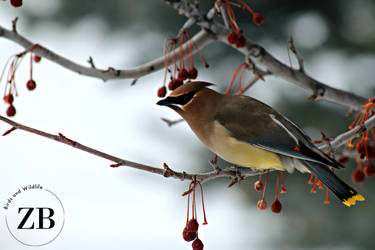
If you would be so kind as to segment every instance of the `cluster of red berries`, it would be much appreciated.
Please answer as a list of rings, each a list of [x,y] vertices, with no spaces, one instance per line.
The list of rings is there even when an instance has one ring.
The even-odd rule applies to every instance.
[[[263,210],[267,209],[268,205],[265,199],[266,189],[268,181],[269,171],[269,169],[266,174],[266,178],[265,183],[263,186],[262,178],[262,174],[260,174],[260,176],[259,180],[254,183],[254,189],[259,192],[263,191],[262,199],[258,201],[257,206],[258,210]],[[284,172],[278,171],[277,174],[276,192],[274,201],[271,204],[271,211],[275,213],[280,213],[282,209],[282,205],[279,199],[278,198],[279,175],[281,174],[281,192],[279,193],[286,193],[286,189],[284,188],[283,173]]]
[[[189,186],[189,190],[184,193],[183,196],[188,194],[187,209],[187,214],[186,225],[183,231],[182,235],[184,240],[188,242],[189,242],[193,241],[192,246],[193,250],[202,250],[204,246],[201,240],[199,239],[198,234],[199,224],[197,220],[196,201],[195,190],[197,185],[199,185],[201,190],[202,206],[202,207],[204,218],[203,226],[207,224],[207,221],[205,211],[202,186],[199,182],[195,180],[191,182]],[[191,207],[192,217],[189,221],[190,200],[190,196],[192,193],[192,202]]]
[[[204,246],[202,242],[198,237],[198,231],[199,225],[196,219],[190,219],[187,223],[183,231],[182,235],[184,240],[188,242],[193,241],[192,246],[193,250],[202,250]]]
[[[18,7],[22,6],[23,2],[22,0],[10,0],[11,5],[14,7]]]
[[[238,48],[243,48],[246,44],[246,39],[242,34],[241,32],[236,32],[233,30],[227,35],[227,39],[229,43],[229,44],[234,45]]]
[[[206,61],[198,49],[191,40],[189,33],[185,30],[183,30],[179,38],[175,38],[166,40],[170,42],[169,47],[165,49],[166,53],[165,58],[165,69],[164,84],[158,89],[157,94],[159,98],[165,97],[167,92],[166,83],[166,79],[168,72],[172,74],[169,82],[167,85],[168,89],[172,91],[184,84],[184,80],[192,80],[196,79],[198,75],[198,70],[194,67],[193,52],[193,45],[195,47],[202,59],[206,67],[209,67]],[[177,50],[179,51],[178,60],[178,67],[177,64]],[[170,59],[172,62],[172,69],[170,69]],[[187,68],[185,68],[185,57],[186,61]],[[186,38],[186,42],[184,45],[184,38]],[[186,48],[184,52],[184,47]]]
[[[352,139],[345,145],[349,148],[355,148],[359,156],[357,162],[357,166],[356,170],[352,174],[352,182],[360,183],[364,181],[366,177],[371,177],[375,176],[375,166],[371,164],[371,160],[375,158],[375,150],[374,141],[370,142],[371,140],[368,129],[362,135],[360,139],[354,144]],[[357,125],[363,127],[365,123],[373,114],[372,110],[375,106],[375,98],[371,98],[364,104],[358,112],[353,122],[349,127],[349,129],[354,129]],[[349,158],[342,156],[339,160],[343,161],[347,161]],[[375,132],[374,128],[371,132],[375,139]],[[362,165],[366,159],[366,165],[362,170]]]
[[[9,105],[6,111],[7,116],[11,117],[15,115],[16,114],[16,110],[14,106],[13,105],[14,98],[12,94],[9,93],[9,94],[3,97],[3,99],[5,102],[5,103]]]
[[[229,44],[234,45],[238,48],[243,48],[246,44],[246,38],[243,36],[235,17],[234,12],[231,6],[236,6],[238,7],[247,9],[253,16],[253,21],[256,25],[260,25],[264,22],[264,18],[261,14],[257,13],[256,13],[245,3],[241,0],[237,0],[238,4],[232,1],[226,0],[228,1],[223,1],[227,8],[227,13],[229,18],[231,31],[230,32],[227,36],[227,41],[228,39]]]
[[[14,97],[18,95],[17,94],[15,84],[15,73],[20,63],[20,59],[29,51],[26,51],[14,56],[13,60],[10,65],[9,72],[9,77],[7,80],[6,88],[5,91],[6,95],[4,95],[3,99],[5,103],[9,105],[7,109],[6,110],[6,115],[10,117],[15,116],[16,112],[16,109],[14,105]],[[31,54],[30,61],[30,79],[28,80],[26,84],[26,88],[30,91],[34,90],[36,88],[36,84],[32,77],[33,62],[37,62],[36,63],[40,62],[41,58],[40,56],[35,54]]]

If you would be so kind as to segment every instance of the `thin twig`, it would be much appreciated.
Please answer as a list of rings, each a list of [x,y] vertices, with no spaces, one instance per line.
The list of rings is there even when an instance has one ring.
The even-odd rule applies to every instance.
[[[162,122],[163,121],[170,127],[184,121],[184,119],[182,119],[170,120],[165,118],[161,118]]]
[[[304,68],[304,64],[302,56],[300,55],[294,45],[294,40],[293,36],[290,36],[290,38],[288,42],[290,51],[292,51],[296,58],[299,66],[299,71],[303,72],[305,71]]]
[[[98,157],[106,159],[115,163],[109,166],[116,168],[122,166],[129,167],[148,172],[166,177],[171,177],[176,179],[185,180],[193,180],[194,178],[202,183],[213,179],[225,177],[234,177],[238,176],[238,170],[242,176],[246,177],[251,176],[258,175],[260,172],[246,168],[230,168],[224,169],[219,172],[213,171],[201,174],[188,174],[184,172],[176,172],[172,170],[168,167],[168,171],[165,166],[165,164],[163,169],[150,166],[134,162],[117,157],[84,145],[65,136],[60,133],[56,135],[32,128],[21,124],[0,115],[0,120],[11,125],[13,127],[6,132],[11,131],[16,129],[26,131],[30,133],[34,134],[59,142],[72,147],[86,152],[94,155]],[[4,133],[4,137],[8,133]],[[166,175],[166,171],[170,173]]]
[[[48,49],[43,46],[39,45],[32,50],[42,57],[50,60],[70,70],[80,74],[101,79],[104,81],[111,79],[124,79],[139,78],[163,68],[165,60],[164,56],[161,57],[144,64],[131,69],[121,70],[110,67],[107,69],[98,69],[81,65],[74,62],[69,59],[57,54],[51,50]],[[0,36],[8,39],[22,46],[27,50],[28,50],[36,45],[18,33],[12,31],[0,26]],[[190,39],[197,48],[201,49],[213,41],[212,36],[203,30]],[[185,58],[189,53],[184,52],[190,50],[189,46],[185,43],[183,47]],[[193,53],[197,52],[196,48],[193,48]],[[176,53],[179,53],[179,48],[176,48]]]
[[[134,162],[117,157],[84,145],[65,136],[60,133],[56,135],[52,134],[26,126],[11,120],[0,115],[0,120],[12,126],[12,128],[7,131],[21,130],[47,138],[67,145],[113,162],[115,163],[109,166],[114,167],[125,166],[148,172],[166,177],[171,177],[182,180],[193,180],[194,178],[202,183],[214,179],[224,177],[229,177],[238,180],[251,176],[258,175],[263,172],[248,168],[238,167],[230,167],[219,171],[216,168],[212,171],[201,174],[188,174],[184,172],[175,172],[168,167],[168,170],[164,165],[163,169],[150,166]],[[375,116],[366,121],[364,127],[358,126],[349,131],[337,136],[335,140],[331,141],[331,145],[332,149],[336,149],[346,142],[356,137],[359,133],[369,129],[375,126]],[[330,149],[326,143],[318,148],[326,152]],[[4,136],[10,133],[5,132],[3,135]],[[166,171],[170,173],[166,175]]]

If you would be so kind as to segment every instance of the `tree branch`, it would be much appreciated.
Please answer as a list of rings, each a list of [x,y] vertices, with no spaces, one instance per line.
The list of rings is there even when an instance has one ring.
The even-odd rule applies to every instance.
[[[317,101],[322,100],[329,102],[338,104],[352,109],[357,110],[368,100],[358,95],[331,87],[323,83],[312,78],[303,71],[294,69],[281,62],[273,56],[261,46],[253,42],[247,37],[247,45],[243,48],[234,48],[246,56],[250,56],[254,62],[266,68],[267,72],[299,86],[313,93],[310,98]],[[68,59],[61,56],[42,46],[37,46],[34,50],[35,53],[77,73],[84,75],[98,78],[104,81],[111,79],[140,78],[140,77],[156,71],[164,67],[164,56],[150,62],[128,70],[117,70],[111,67],[105,70],[82,66]],[[212,19],[212,11],[207,15],[199,10],[197,6],[185,0],[164,0],[185,16],[190,20],[185,24],[189,26],[195,21],[203,30],[196,34],[192,39],[197,47],[201,49],[213,41],[214,38],[230,46],[226,37],[229,32],[228,28]],[[0,25],[0,35],[17,43],[27,49],[32,48],[35,44],[31,42],[16,32],[4,28]],[[188,45],[183,47],[188,50]]]
[[[317,101],[322,100],[329,102],[338,104],[351,109],[358,110],[367,100],[367,99],[358,95],[331,87],[321,82],[314,79],[305,73],[304,71],[296,70],[281,62],[273,56],[261,46],[252,41],[246,36],[247,43],[244,48],[238,48],[232,47],[242,53],[246,56],[250,56],[253,61],[254,62],[265,67],[267,71],[274,75],[303,88],[311,92],[312,94],[310,98]],[[198,25],[214,35],[218,40],[230,46],[227,40],[227,34],[231,31],[221,24],[210,19],[205,18],[205,14],[200,11],[197,7],[185,0],[166,0],[166,2],[189,18],[194,17]]]
[[[33,43],[18,33],[0,26],[0,36],[8,39],[18,44],[27,50],[33,49],[31,50],[40,56],[50,60],[70,70],[79,74],[101,79],[104,81],[111,79],[125,79],[134,78],[136,79],[164,68],[165,64],[165,57],[163,56],[144,64],[131,69],[123,70],[118,70],[108,66],[108,69],[98,69],[93,67],[92,60],[89,59],[90,67],[78,64],[50,50],[39,44],[37,46]],[[202,30],[193,37],[191,39],[195,45],[193,49],[193,53],[197,52],[196,48],[201,49],[213,41],[212,37],[206,32]],[[184,55],[187,55],[186,51],[190,49],[185,43],[183,47]],[[175,53],[179,54],[179,48],[175,48]]]
[[[56,135],[32,128],[21,124],[0,115],[0,120],[12,126],[12,128],[6,131],[3,136],[8,135],[16,130],[21,130],[44,137],[86,152],[115,163],[110,166],[115,167],[124,166],[167,177],[171,177],[182,180],[196,180],[202,183],[208,181],[218,178],[229,177],[236,182],[247,177],[258,175],[263,171],[253,170],[249,168],[237,167],[231,167],[224,169],[220,169],[220,171],[215,170],[201,174],[188,174],[185,172],[176,172],[172,170],[165,164],[163,169],[150,166],[123,159],[103,152],[87,146],[66,137],[60,133]],[[375,115],[365,122],[364,127],[358,126],[338,136],[330,143],[330,147],[326,144],[319,146],[320,149],[326,152],[332,149],[336,149],[346,142],[356,137],[360,133],[375,127]]]
[[[5,132],[2,136],[8,135],[16,130],[21,130],[44,137],[86,152],[94,155],[101,158],[106,159],[115,163],[110,166],[115,167],[124,166],[148,172],[166,177],[172,177],[176,179],[185,180],[193,180],[194,178],[202,183],[210,180],[218,178],[225,177],[237,178],[239,174],[244,178],[250,176],[257,175],[261,172],[245,168],[237,168],[241,170],[237,170],[236,168],[231,168],[223,169],[221,172],[213,171],[201,174],[188,174],[184,172],[177,172],[169,170],[154,167],[134,162],[117,157],[92,148],[73,140],[66,137],[60,133],[56,135],[32,128],[21,124],[0,115],[0,120],[12,126],[12,128]]]

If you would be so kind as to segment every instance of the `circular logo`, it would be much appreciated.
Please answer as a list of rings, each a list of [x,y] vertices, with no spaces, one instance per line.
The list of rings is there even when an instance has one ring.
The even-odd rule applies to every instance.
[[[31,246],[42,246],[54,241],[61,232],[65,222],[65,213],[64,208],[59,198],[50,190],[43,187],[39,184],[35,184],[31,185],[22,186],[11,195],[3,208],[7,210],[5,218],[6,225],[12,237],[24,245]]]

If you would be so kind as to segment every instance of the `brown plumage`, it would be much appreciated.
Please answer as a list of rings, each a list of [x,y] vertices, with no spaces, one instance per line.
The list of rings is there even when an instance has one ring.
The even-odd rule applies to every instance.
[[[247,96],[233,95],[224,95],[206,87],[213,84],[205,82],[189,82],[176,89],[166,98],[158,102],[159,105],[168,106],[182,116],[200,140],[213,152],[227,161],[240,166],[258,169],[274,169],[291,171],[295,168],[303,172],[312,172],[338,196],[346,206],[354,205],[357,200],[364,200],[363,197],[333,174],[329,167],[342,168],[341,164],[320,150],[312,143],[310,138],[297,126],[279,113],[267,105],[257,100]]]

